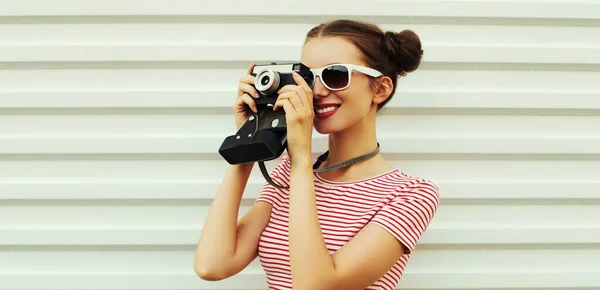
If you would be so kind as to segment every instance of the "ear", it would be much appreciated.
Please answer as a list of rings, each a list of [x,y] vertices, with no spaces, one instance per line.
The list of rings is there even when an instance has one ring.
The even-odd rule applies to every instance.
[[[384,76],[377,79],[376,83],[374,96],[373,101],[373,103],[378,104],[379,104],[385,101],[390,95],[393,89],[393,83],[391,78],[387,76]]]

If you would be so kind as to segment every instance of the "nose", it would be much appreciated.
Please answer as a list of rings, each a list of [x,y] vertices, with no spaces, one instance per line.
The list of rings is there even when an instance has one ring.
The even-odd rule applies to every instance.
[[[313,96],[316,98],[329,96],[330,92],[323,84],[320,78],[321,77],[316,77],[314,81],[313,90]]]

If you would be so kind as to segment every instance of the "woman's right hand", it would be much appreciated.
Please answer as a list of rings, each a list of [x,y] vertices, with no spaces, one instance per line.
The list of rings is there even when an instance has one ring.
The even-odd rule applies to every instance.
[[[248,119],[248,118],[251,113],[250,109],[257,114],[257,109],[256,104],[254,100],[260,96],[258,92],[253,86],[255,81],[255,77],[251,75],[255,64],[251,63],[246,75],[245,75],[240,78],[238,90],[237,97],[233,106],[235,121],[237,130],[239,130]]]

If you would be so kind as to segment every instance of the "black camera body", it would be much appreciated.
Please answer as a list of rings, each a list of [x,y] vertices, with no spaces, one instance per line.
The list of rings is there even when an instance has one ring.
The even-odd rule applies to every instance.
[[[225,138],[219,149],[220,155],[230,164],[240,164],[254,162],[262,162],[272,160],[281,156],[287,147],[287,128],[285,112],[282,108],[276,111],[272,111],[278,97],[277,91],[287,84],[297,85],[291,72],[296,72],[312,87],[315,80],[310,69],[301,63],[272,63],[264,65],[255,65],[252,74],[256,77],[254,86],[261,96],[254,100],[257,106],[257,112],[250,115],[248,119],[236,133]]]

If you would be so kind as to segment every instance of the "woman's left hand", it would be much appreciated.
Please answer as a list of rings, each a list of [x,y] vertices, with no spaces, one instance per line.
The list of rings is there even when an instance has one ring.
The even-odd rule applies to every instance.
[[[294,160],[312,162],[312,137],[314,117],[313,102],[313,95],[312,90],[303,78],[294,71],[292,76],[298,85],[286,85],[278,91],[279,96],[274,106],[273,110],[284,109],[286,114],[287,132],[288,147],[287,148],[291,162],[294,163]]]

